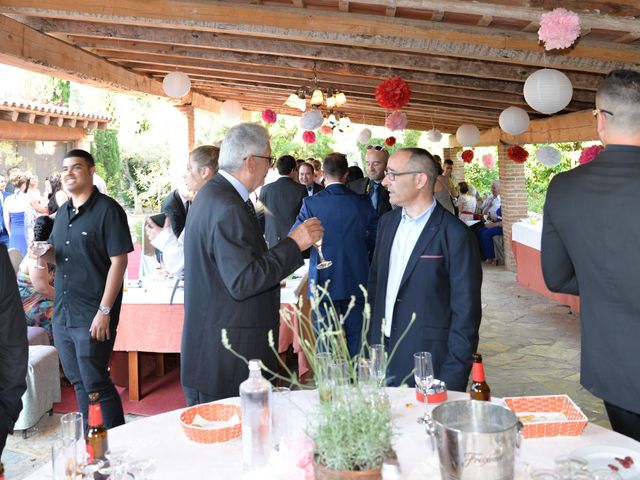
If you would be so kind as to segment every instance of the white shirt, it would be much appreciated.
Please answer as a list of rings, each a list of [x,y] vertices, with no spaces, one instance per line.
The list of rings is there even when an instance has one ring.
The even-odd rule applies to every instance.
[[[184,267],[184,240],[185,230],[183,230],[177,239],[171,227],[166,227],[150,242],[154,247],[162,252],[162,257],[164,266],[167,271],[174,275],[182,271]]]
[[[490,195],[484,202],[482,206],[482,213],[488,216],[489,220],[498,220],[497,211],[501,205],[501,199],[499,195],[497,196]]]
[[[245,203],[249,198],[249,193],[245,186],[239,180],[229,173],[223,170],[219,170],[219,173],[227,180],[231,183],[234,188],[242,198]]]
[[[385,303],[385,314],[384,333],[386,337],[391,337],[391,327],[394,309],[401,282],[409,259],[417,242],[437,203],[434,198],[433,204],[422,213],[413,218],[409,216],[403,207],[402,218],[395,235],[391,248],[389,264],[389,273],[386,292]]]

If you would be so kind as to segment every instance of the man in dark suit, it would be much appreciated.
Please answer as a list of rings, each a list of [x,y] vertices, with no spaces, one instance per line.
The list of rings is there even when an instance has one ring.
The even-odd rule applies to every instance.
[[[26,379],[28,359],[27,329],[21,300],[18,292],[15,273],[11,264],[5,245],[0,244],[0,459],[8,435],[13,429],[13,425],[22,410],[22,403],[21,398],[26,390]],[[0,477],[3,472],[3,466],[0,462]]]
[[[244,123],[230,129],[220,146],[219,172],[200,189],[190,210],[185,229],[185,316],[181,352],[181,379],[188,406],[238,395],[239,384],[249,376],[246,364],[226,350],[221,341],[221,330],[226,329],[229,341],[235,350],[246,357],[260,359],[268,368],[277,369],[277,361],[268,344],[268,332],[274,331],[276,346],[279,323],[280,281],[303,264],[301,251],[306,249],[322,237],[322,226],[317,219],[309,220],[271,248],[267,249],[249,194],[262,184],[271,165],[271,149],[267,130],[259,125]]]
[[[476,352],[481,315],[481,290],[482,274],[477,245],[472,233],[462,222],[439,205],[432,195],[437,176],[437,167],[430,153],[421,148],[404,148],[396,151],[389,159],[386,177],[383,182],[389,190],[391,203],[400,206],[380,220],[374,256],[369,276],[368,292],[373,311],[369,338],[371,343],[384,343],[387,351],[392,351],[399,342],[398,350],[388,366],[391,385],[399,385],[405,378],[412,387],[413,352],[428,351],[432,356],[435,378],[445,381],[450,390],[465,391],[472,362],[472,354]],[[401,339],[415,313],[416,318],[405,337]]]
[[[640,377],[638,373],[638,340],[640,336],[640,297],[638,293],[640,282],[640,249],[637,244],[640,233],[635,188],[621,188],[640,182],[640,71],[615,70],[606,77],[597,92],[595,115],[598,135],[606,148],[591,162],[556,176],[550,183],[545,203],[541,250],[543,272],[546,284],[551,291],[580,295],[581,340],[581,384],[594,395],[603,399],[613,430],[640,441]]]
[[[386,213],[392,209],[389,199],[389,193],[382,183],[385,175],[385,171],[389,157],[388,151],[380,146],[368,145],[366,153],[365,161],[367,176],[349,183],[348,187],[357,193],[368,195],[372,205],[379,217]]]
[[[305,162],[299,166],[298,173],[298,178],[300,183],[306,188],[307,192],[307,196],[311,196],[319,192],[325,188],[314,181],[314,168],[312,164]]]
[[[265,237],[269,246],[273,246],[282,239],[286,237],[294,222],[302,204],[302,200],[307,194],[306,188],[294,180],[297,174],[295,158],[289,155],[284,155],[277,160],[276,167],[280,175],[279,179],[262,187],[259,198],[265,209]]]
[[[179,189],[175,189],[166,197],[162,203],[161,210],[165,215],[168,220],[174,235],[178,238],[185,226],[187,213],[193,197],[193,192]]]
[[[323,166],[326,185],[324,190],[311,197],[306,197],[293,228],[314,217],[320,219],[325,230],[322,245],[324,256],[334,263],[329,267],[320,271],[316,267],[318,260],[317,249],[312,249],[310,259],[309,282],[309,293],[312,294],[312,284],[324,286],[329,279],[328,292],[338,315],[346,313],[352,296],[356,296],[356,303],[343,325],[349,349],[352,356],[358,353],[360,348],[364,296],[358,285],[366,286],[369,268],[369,253],[373,251],[375,244],[377,217],[367,197],[353,192],[345,186],[348,170],[348,165],[345,155],[338,153],[331,153],[324,159]]]

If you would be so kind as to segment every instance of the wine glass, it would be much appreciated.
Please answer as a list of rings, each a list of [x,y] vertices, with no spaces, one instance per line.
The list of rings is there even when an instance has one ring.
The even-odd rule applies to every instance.
[[[332,261],[330,260],[326,260],[323,255],[322,250],[322,238],[320,238],[314,245],[318,253],[319,258],[319,262],[316,267],[318,269],[325,269],[331,266],[332,265]]]
[[[434,375],[432,359],[430,352],[416,352],[414,355],[415,370],[414,377],[417,391],[425,396],[427,391],[433,382]]]
[[[372,366],[372,374],[377,386],[381,387],[385,385],[384,384],[386,373],[386,363],[384,345],[380,344],[375,344],[370,346],[370,355]]]
[[[41,256],[47,252],[48,248],[48,241],[34,241],[32,244],[32,250],[34,254],[38,257],[35,267],[36,269],[43,269],[47,267],[41,265]]]

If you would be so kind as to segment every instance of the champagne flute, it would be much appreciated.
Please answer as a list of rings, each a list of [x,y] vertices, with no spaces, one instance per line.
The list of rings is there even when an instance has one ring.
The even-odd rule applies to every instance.
[[[320,238],[314,245],[318,253],[319,258],[319,262],[316,267],[318,269],[325,269],[331,266],[332,265],[332,261],[330,260],[326,260],[323,255],[322,250],[322,238]]]
[[[417,352],[414,354],[415,370],[414,376],[416,387],[416,392],[425,396],[428,389],[433,382],[434,375],[432,359],[430,352]]]
[[[32,251],[38,258],[36,263],[35,268],[40,269],[44,269],[47,267],[41,265],[41,256],[47,252],[48,248],[48,241],[34,241],[32,244]]]
[[[372,364],[372,372],[376,383],[378,387],[382,387],[385,385],[386,367],[386,361],[385,354],[384,345],[380,344],[375,344],[370,346],[370,356]]]

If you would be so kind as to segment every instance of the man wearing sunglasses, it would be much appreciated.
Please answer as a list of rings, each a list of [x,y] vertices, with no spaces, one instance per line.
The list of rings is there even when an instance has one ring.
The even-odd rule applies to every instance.
[[[349,183],[348,187],[356,193],[365,194],[369,196],[372,206],[379,217],[391,210],[391,205],[389,201],[389,193],[386,188],[382,185],[382,181],[385,175],[385,171],[389,157],[388,151],[380,145],[368,145],[366,150],[365,163],[367,176]]]
[[[472,362],[472,354],[476,352],[481,315],[480,293],[482,273],[477,245],[472,233],[459,219],[443,208],[435,199],[433,193],[438,174],[435,161],[428,151],[418,148],[404,148],[396,151],[390,158],[383,183],[388,188],[391,203],[400,207],[383,216],[380,220],[374,255],[369,274],[368,292],[372,310],[369,338],[371,344],[383,343],[388,353],[398,345],[399,351],[393,358],[388,367],[391,385],[398,386],[406,379],[413,387],[413,361],[411,353],[429,350],[432,356],[435,378],[445,381],[450,390],[465,391]],[[407,335],[400,339],[414,314],[415,320]]]
[[[594,112],[596,132],[606,148],[591,162],[555,176],[549,186],[545,202],[541,249],[542,268],[546,284],[551,291],[580,295],[581,345],[581,384],[594,395],[603,399],[613,430],[640,441],[640,376],[638,372],[638,339],[640,335],[640,299],[638,287],[640,283],[640,249],[638,245],[640,226],[636,191],[632,186],[640,183],[640,71],[613,70],[604,80],[597,92]]]

